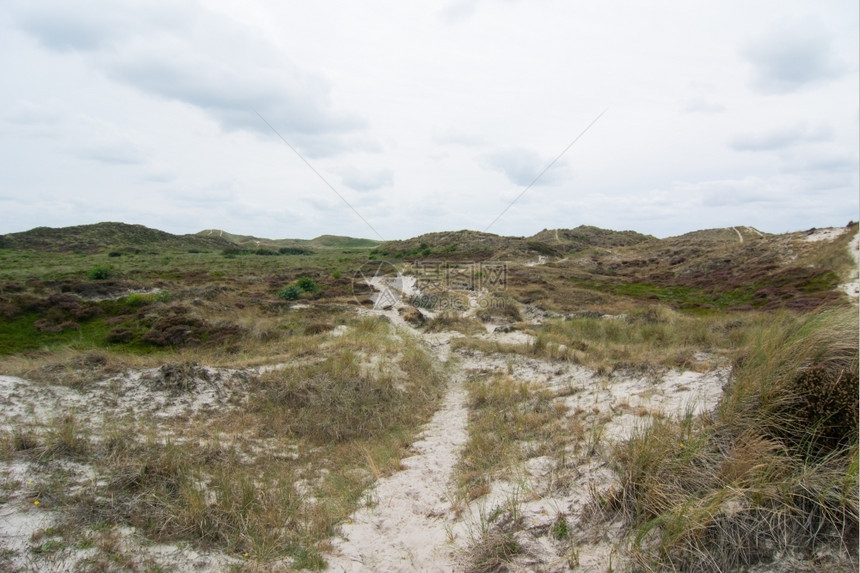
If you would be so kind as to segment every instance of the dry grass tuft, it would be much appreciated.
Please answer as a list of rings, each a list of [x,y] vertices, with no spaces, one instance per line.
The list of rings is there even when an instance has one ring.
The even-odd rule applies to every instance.
[[[633,556],[642,568],[693,571],[739,571],[782,555],[800,555],[809,560],[831,552],[838,566],[857,568],[858,516],[858,473],[857,418],[858,324],[854,312],[827,312],[801,319],[783,315],[761,330],[750,350],[737,367],[726,395],[712,415],[695,418],[689,415],[679,421],[656,419],[616,451],[622,485],[620,506],[632,527]]]
[[[473,545],[469,549],[467,558],[470,564],[465,570],[468,573],[502,573],[510,570],[510,565],[513,559],[524,553],[523,547],[517,542],[512,533],[496,529],[492,529],[485,534]]]
[[[488,492],[487,486],[500,471],[513,467],[531,457],[542,455],[555,455],[560,449],[564,435],[560,428],[565,413],[554,406],[552,393],[536,384],[515,380],[507,375],[486,377],[477,377],[468,381],[469,403],[470,409],[469,436],[457,467],[457,482],[462,494],[468,499],[473,499]]]
[[[425,323],[425,332],[440,332],[452,330],[468,335],[475,334],[486,331],[478,320],[463,317],[459,312],[451,311],[443,311],[430,320]]]
[[[260,376],[258,384],[262,399],[255,406],[256,410],[270,420],[273,428],[279,428],[289,434],[309,439],[318,443],[338,442],[361,438],[370,438],[399,427],[410,426],[427,414],[428,406],[440,398],[441,381],[425,354],[414,348],[406,351],[394,368],[390,362],[380,362],[372,369],[362,364],[361,357],[349,349],[336,349],[322,362],[272,371]],[[404,379],[401,375],[402,370],[410,374]]]

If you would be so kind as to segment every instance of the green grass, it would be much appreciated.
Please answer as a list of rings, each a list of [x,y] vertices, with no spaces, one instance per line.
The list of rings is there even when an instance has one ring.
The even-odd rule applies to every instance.
[[[109,253],[79,254],[0,250],[0,355],[49,350],[65,347],[83,349],[107,348],[135,353],[159,351],[159,347],[174,347],[176,343],[160,341],[154,334],[147,339],[149,331],[166,328],[164,324],[155,324],[144,316],[148,308],[156,309],[158,303],[180,305],[197,304],[188,316],[197,321],[191,330],[200,330],[188,340],[178,340],[179,346],[188,342],[205,345],[224,338],[232,321],[243,322],[230,308],[243,309],[250,305],[274,314],[288,308],[272,302],[283,285],[298,281],[305,286],[299,296],[314,301],[352,301],[352,274],[367,258],[366,251],[347,254],[327,250],[315,255],[225,258],[214,252],[165,251],[157,253],[129,253],[113,258]],[[48,300],[59,293],[79,294],[85,299],[74,302],[53,303]],[[110,268],[112,279],[90,277],[93,270]],[[130,290],[148,290],[161,289],[157,294],[122,294]],[[120,297],[92,302],[87,297]],[[211,304],[215,295],[222,298],[220,304]]]
[[[104,347],[107,334],[110,328],[103,320],[90,320],[81,324],[79,329],[67,328],[57,333],[41,332],[33,325],[41,316],[36,313],[27,313],[17,317],[0,321],[0,355],[6,355],[35,350],[42,350],[65,346],[84,348]]]
[[[171,278],[192,279],[196,277],[208,277],[213,273],[232,278],[273,275],[300,269],[333,269],[345,263],[349,268],[358,266],[367,260],[368,251],[363,250],[347,253],[340,251],[326,250],[303,256],[245,256],[226,258],[218,252],[189,253],[185,250],[173,249],[160,249],[155,252],[144,252],[128,254],[118,258],[110,257],[108,253],[75,254],[32,251],[0,250],[0,281],[55,280],[71,279],[86,280],[88,271],[95,267],[111,267],[117,278],[129,280],[146,280]]]
[[[639,299],[654,300],[681,308],[702,308],[725,309],[750,304],[755,301],[755,290],[751,288],[727,290],[716,290],[711,292],[700,289],[678,285],[663,286],[642,281],[621,281],[590,279],[580,279],[570,278],[570,282],[577,287],[599,291],[621,296],[626,296]]]

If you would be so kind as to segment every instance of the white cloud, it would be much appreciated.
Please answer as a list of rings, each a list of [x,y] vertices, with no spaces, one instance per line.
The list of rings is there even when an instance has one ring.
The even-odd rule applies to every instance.
[[[255,113],[259,112],[383,237],[398,238],[433,231],[485,227],[533,181],[572,137],[608,105],[610,111],[492,226],[494,232],[528,236],[541,229],[589,224],[665,235],[718,226],[750,223],[768,232],[840,224],[858,216],[858,158],[860,154],[857,3],[802,0],[726,1],[702,4],[692,11],[668,1],[605,4],[555,1],[458,0],[367,5],[339,0],[319,4],[175,0],[89,0],[85,3],[6,1],[0,14],[0,72],[8,89],[0,90],[1,234],[42,225],[82,224],[108,218],[186,233],[213,226],[244,234],[308,238],[325,233],[375,235]]]
[[[537,186],[554,185],[566,179],[565,163],[563,159],[557,162],[544,172],[553,159],[543,158],[533,151],[527,149],[511,147],[499,149],[479,156],[478,160],[480,165],[485,169],[496,171],[501,173],[511,182],[521,187],[533,184]]]
[[[682,104],[682,108],[685,112],[692,113],[721,113],[726,111],[725,105],[709,100],[704,97],[699,96],[687,100]]]
[[[749,133],[736,136],[730,144],[733,149],[740,151],[764,151],[777,150],[812,142],[829,141],[834,137],[833,129],[825,125],[820,125],[814,128],[803,124],[799,124],[792,126],[772,129],[757,133]]]
[[[448,24],[454,24],[460,21],[465,20],[472,16],[475,12],[478,2],[477,0],[457,0],[450,3],[439,12],[439,16],[441,20]]]
[[[784,93],[793,91],[809,84],[836,78],[849,70],[834,48],[832,31],[828,30],[817,18],[811,18],[779,23],[745,46],[742,53],[754,67],[753,86],[764,93]]]
[[[257,114],[261,116],[285,137],[294,139],[314,157],[341,154],[347,147],[340,136],[366,127],[365,121],[353,113],[334,109],[329,98],[330,86],[322,75],[302,67],[235,21],[191,3],[182,2],[157,5],[129,2],[104,4],[97,2],[88,9],[63,3],[54,6],[18,4],[20,26],[51,50],[80,52],[89,64],[109,77],[150,95],[185,103],[204,111],[225,130],[243,129],[268,134],[270,129]]]
[[[340,169],[340,174],[344,185],[349,187],[358,191],[369,191],[393,185],[394,179],[392,170],[388,169],[380,169],[371,171],[361,170],[351,166]]]
[[[489,145],[483,137],[472,134],[463,133],[458,130],[451,128],[441,134],[434,135],[433,142],[439,145],[446,146],[457,145],[467,147],[485,147]]]

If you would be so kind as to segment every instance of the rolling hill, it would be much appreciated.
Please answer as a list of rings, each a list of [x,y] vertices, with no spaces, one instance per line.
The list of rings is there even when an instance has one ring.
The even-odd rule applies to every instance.
[[[39,227],[23,232],[0,235],[0,248],[54,252],[72,252],[93,253],[106,250],[123,251],[197,250],[214,250],[267,248],[271,249],[290,248],[309,252],[318,249],[362,249],[375,247],[378,243],[374,240],[330,235],[323,235],[312,240],[292,239],[264,239],[251,236],[233,234],[215,229],[205,230],[195,234],[177,235],[140,225],[115,222],[102,222],[94,224],[56,228]]]
[[[273,239],[263,238],[247,235],[240,235],[217,229],[208,229],[196,233],[196,236],[206,238],[213,237],[222,238],[241,248],[268,248],[276,250],[280,248],[317,249],[373,248],[380,242],[369,239],[330,235],[322,235],[311,240],[297,239]]]
[[[27,231],[0,236],[0,248],[56,252],[73,252],[92,253],[104,250],[145,250],[179,249],[184,250],[193,249],[208,250],[229,248],[232,244],[223,238],[192,235],[176,235],[139,225],[116,222],[102,222],[95,224],[56,228],[46,227],[38,227]]]

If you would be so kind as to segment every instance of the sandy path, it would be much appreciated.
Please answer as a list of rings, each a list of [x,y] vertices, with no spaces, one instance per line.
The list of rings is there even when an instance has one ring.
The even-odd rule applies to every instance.
[[[461,448],[468,438],[466,396],[463,371],[450,364],[449,386],[441,407],[424,427],[417,441],[410,447],[414,454],[402,461],[403,470],[379,480],[369,493],[370,504],[354,513],[349,521],[341,527],[341,536],[333,541],[333,554],[326,557],[330,571],[355,572],[428,571],[451,571],[455,569],[456,547],[451,541],[450,523],[454,518],[451,505],[449,481]],[[396,301],[388,309],[375,308],[364,312],[387,316],[394,325],[421,337],[440,362],[447,363],[450,352],[450,335],[426,335],[409,326],[399,315],[396,309],[403,305],[401,296],[395,296]],[[414,278],[400,277],[396,284],[375,278],[367,281],[383,295],[390,289],[396,289],[397,295],[414,293]]]
[[[403,460],[404,470],[378,481],[372,492],[372,506],[358,510],[342,528],[342,536],[333,543],[335,554],[328,558],[329,570],[346,572],[383,571],[452,571],[455,566],[455,547],[449,540],[449,523],[453,518],[449,495],[449,478],[461,448],[468,436],[466,398],[461,375],[456,373],[442,407],[425,427],[419,440],[411,447],[416,454]]]

